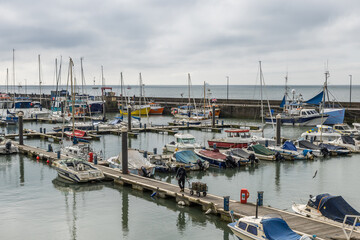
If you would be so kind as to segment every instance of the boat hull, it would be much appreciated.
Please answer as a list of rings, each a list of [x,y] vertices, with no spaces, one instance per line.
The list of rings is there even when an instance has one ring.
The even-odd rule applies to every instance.
[[[337,108],[333,109],[329,108],[325,108],[323,113],[329,115],[325,122],[323,123],[326,125],[342,124],[344,122],[345,110],[344,108]]]
[[[131,112],[132,117],[133,116],[140,115],[148,115],[150,111],[150,107],[146,107],[146,108],[137,109]],[[127,111],[122,111],[120,108],[119,112],[120,110],[120,115],[126,115],[128,114]]]
[[[230,142],[214,141],[209,140],[208,143],[211,148],[216,144],[216,148],[221,148],[225,149],[234,148],[247,148],[249,144],[247,143],[242,143]]]
[[[164,110],[164,107],[151,107],[149,113],[151,115],[162,115]]]
[[[292,117],[282,117],[281,120],[281,124],[284,125],[289,125],[294,126],[292,125],[301,126],[312,126],[321,125],[321,123],[326,121],[328,117],[329,116],[320,117],[322,116],[313,116],[309,117],[298,117],[300,118]],[[271,118],[270,117],[266,117],[265,120],[267,124],[276,123],[276,119],[275,117]]]

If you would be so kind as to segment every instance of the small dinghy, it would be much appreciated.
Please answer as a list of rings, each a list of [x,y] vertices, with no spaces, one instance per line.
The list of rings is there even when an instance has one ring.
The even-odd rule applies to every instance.
[[[282,156],[284,156],[286,160],[308,160],[306,159],[313,160],[314,158],[314,156],[311,149],[305,149],[300,152],[298,150],[294,144],[293,145],[292,141],[286,141],[281,147],[277,146],[270,146],[267,148],[275,152],[279,152]]]
[[[255,144],[250,146],[245,150],[245,151],[251,154],[251,153],[255,154],[256,157],[261,160],[272,161],[279,161],[284,159],[281,155],[280,153],[276,152],[276,153],[272,151],[260,144]]]
[[[234,168],[238,166],[238,160],[231,156],[227,156],[227,155],[220,152],[219,149],[210,150],[202,149],[197,149],[193,152],[198,156],[204,160],[208,161],[210,164],[217,167]]]
[[[17,146],[13,144],[11,140],[7,140],[5,139],[1,142],[0,143],[0,154],[7,154],[18,153],[19,151]]]
[[[251,164],[258,163],[260,162],[258,158],[252,153],[250,153],[241,148],[234,148],[236,149],[232,149],[225,152],[228,155],[239,157],[241,162],[241,165],[245,165],[249,163],[250,162]]]
[[[326,157],[330,155],[332,153],[325,147],[321,147],[310,142],[311,141],[304,140],[300,140],[298,141],[297,142],[297,148],[300,150],[304,150],[308,149],[312,151],[313,154],[317,157]]]
[[[69,131],[65,132],[65,135],[70,138],[74,138],[74,137],[78,139],[89,140],[93,139],[92,138],[91,136],[88,136],[86,132],[81,130],[75,130],[73,131]]]
[[[133,149],[128,149],[128,169],[130,173],[146,177],[151,177],[154,175],[155,171],[155,165],[153,164],[146,158],[137,150]],[[122,168],[122,153],[121,153],[117,156],[112,157],[107,160],[108,164],[112,168],[117,168],[121,170]]]
[[[331,154],[332,155],[334,156],[347,155],[351,153],[347,148],[333,145],[331,144],[320,143],[319,146],[319,147],[323,148],[323,147],[329,150]]]
[[[344,147],[348,149],[352,152],[356,153],[360,153],[360,145],[352,137],[343,135],[345,136],[342,136],[330,143],[337,146]]]
[[[203,160],[199,157],[192,151],[188,150],[184,150],[186,151],[179,151],[174,153],[172,157],[172,161],[174,161],[181,166],[185,168],[185,170],[195,171],[198,170],[203,170],[203,171],[209,168],[209,162]]]
[[[79,183],[82,182],[98,181],[104,179],[104,175],[101,170],[81,159],[76,159],[74,158],[70,159],[53,161],[52,166],[53,167],[57,170],[59,177],[63,178],[70,181]]]
[[[334,196],[327,194],[320,194],[314,197],[310,196],[307,204],[299,204],[293,203],[292,208],[295,212],[301,215],[318,220],[331,223],[338,225],[343,223],[347,215],[355,215],[360,216],[360,213],[353,208],[340,196]],[[354,217],[347,217],[345,223],[352,226],[354,223]],[[360,222],[357,222],[355,226],[357,231],[359,231]]]
[[[228,224],[228,226],[237,238],[247,240],[257,240],[261,239],[266,240],[312,240],[313,238],[307,235],[302,236],[294,232],[288,225],[281,217],[280,215],[268,215],[270,216],[257,217],[253,216],[243,217],[238,220]]]

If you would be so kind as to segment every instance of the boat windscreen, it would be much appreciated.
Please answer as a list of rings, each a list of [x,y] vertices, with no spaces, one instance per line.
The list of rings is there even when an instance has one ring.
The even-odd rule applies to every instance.
[[[271,218],[267,219],[263,219],[261,223],[262,223],[265,235],[270,240],[298,240],[302,237],[301,236],[297,234],[292,230],[290,228],[286,222],[283,219],[279,218]]]
[[[355,145],[355,142],[353,138],[349,136],[341,136],[342,140],[345,144]]]

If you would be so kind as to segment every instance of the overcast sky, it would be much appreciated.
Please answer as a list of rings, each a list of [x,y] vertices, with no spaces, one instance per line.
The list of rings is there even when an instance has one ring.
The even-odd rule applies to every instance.
[[[244,0],[105,0],[98,1],[80,0],[67,1],[61,0],[16,0],[4,1],[0,2],[0,84],[5,84],[7,67],[12,83],[12,49],[15,48],[15,75],[16,83],[26,84],[38,84],[38,54],[41,55],[42,76],[44,84],[54,84],[55,58],[63,59],[62,83],[66,81],[69,57],[74,58],[76,77],[80,79],[80,57],[84,57],[84,71],[87,84],[92,84],[94,77],[100,85],[101,65],[104,65],[104,75],[106,84],[118,84],[122,70],[125,84],[138,84],[138,76],[141,71],[145,85],[162,84],[187,84],[187,73],[191,74],[193,84],[201,84],[205,81],[210,84],[226,84],[226,76],[230,76],[230,84],[257,84],[258,64],[261,59],[266,85],[284,84],[284,77],[288,71],[290,85],[301,84],[314,84],[319,85],[323,84],[326,61],[330,72],[329,84],[349,84],[349,74],[353,75],[354,84],[360,83],[360,1],[344,1],[270,0],[266,1]]]

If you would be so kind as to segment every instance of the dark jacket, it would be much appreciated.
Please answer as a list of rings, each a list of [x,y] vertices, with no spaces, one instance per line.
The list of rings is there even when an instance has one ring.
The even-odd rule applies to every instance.
[[[176,178],[179,179],[185,179],[187,176],[187,174],[184,168],[182,167],[180,167],[177,171]]]

